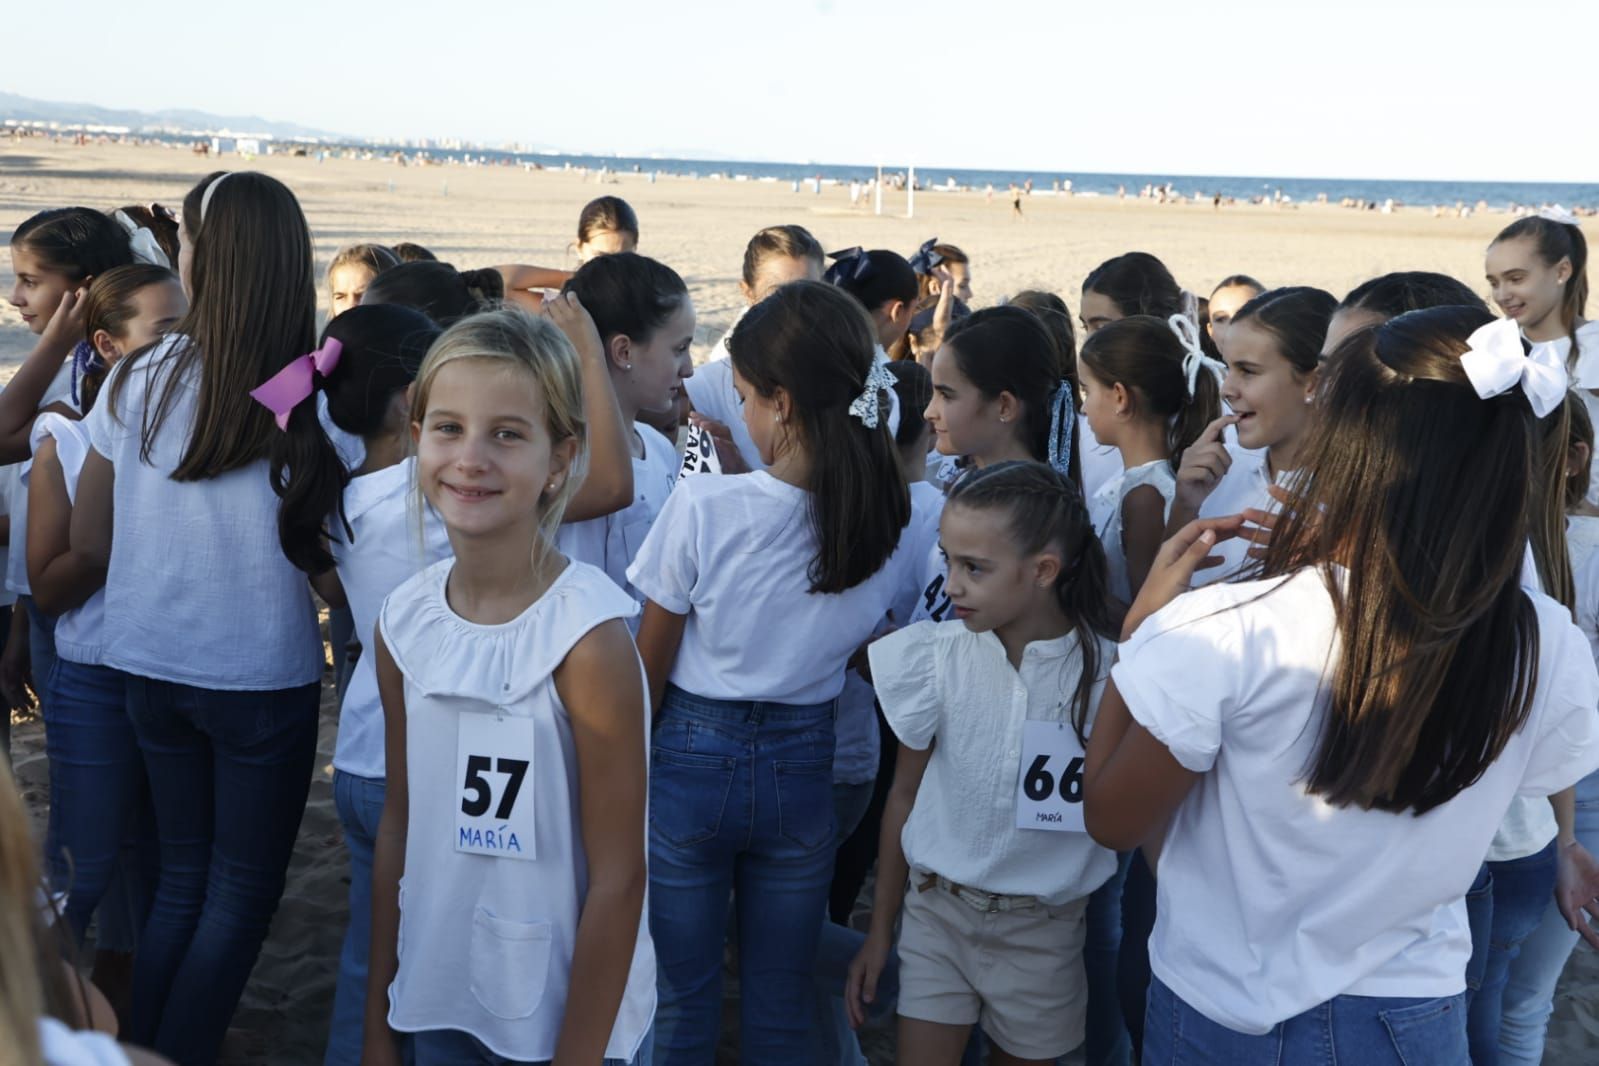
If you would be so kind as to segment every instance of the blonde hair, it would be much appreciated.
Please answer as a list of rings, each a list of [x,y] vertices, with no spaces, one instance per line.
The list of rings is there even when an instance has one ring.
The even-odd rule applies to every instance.
[[[432,345],[419,370],[414,387],[411,419],[414,424],[422,424],[435,378],[444,367],[464,359],[516,368],[532,376],[544,405],[543,421],[554,445],[574,437],[579,445],[560,488],[542,493],[539,500],[540,553],[549,546],[586,471],[588,450],[579,358],[569,339],[552,323],[512,306],[473,315],[450,326]]]
[[[38,1030],[39,1018],[60,998],[59,961],[54,961],[41,907],[41,883],[30,825],[7,764],[0,759],[0,1048],[12,1048],[5,1063],[32,1066],[43,1063]]]

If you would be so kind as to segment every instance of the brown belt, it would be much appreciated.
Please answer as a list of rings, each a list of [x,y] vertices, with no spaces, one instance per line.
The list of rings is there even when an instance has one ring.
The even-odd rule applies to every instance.
[[[915,887],[918,892],[925,892],[936,887],[948,892],[965,904],[982,913],[993,913],[1014,911],[1038,906],[1041,902],[1038,897],[1030,895],[1009,895],[989,893],[963,886],[937,874],[928,873]]]

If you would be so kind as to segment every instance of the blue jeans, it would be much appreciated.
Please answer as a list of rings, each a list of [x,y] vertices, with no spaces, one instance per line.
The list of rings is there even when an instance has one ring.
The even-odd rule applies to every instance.
[[[1088,989],[1088,1007],[1084,1051],[1085,1066],[1129,1066],[1132,1053],[1132,1041],[1118,992],[1118,965],[1123,936],[1122,919],[1122,896],[1133,853],[1119,853],[1117,870],[1106,883],[1090,895],[1086,914],[1087,936],[1083,955]]]
[[[703,1065],[714,1061],[721,1020],[722,964],[730,895],[735,897],[739,950],[741,1061],[748,1063],[811,1066],[813,1055],[814,963],[831,874],[834,838],[832,774],[834,703],[799,705],[708,699],[669,686],[653,736],[650,790],[650,921],[657,957],[659,995],[653,1057],[662,1066]]]
[[[551,1066],[548,1061],[539,1064],[518,1062],[496,1054],[468,1033],[451,1030],[434,1030],[409,1034],[414,1055],[414,1066]],[[601,1066],[651,1066],[651,1040],[647,1035],[639,1052],[632,1060],[605,1058]]]
[[[824,909],[816,967],[817,987],[817,1032],[820,1043],[817,1062],[823,1066],[865,1066],[866,1062],[849,1022],[843,996],[849,968],[865,939],[864,935],[847,926],[835,924]],[[835,828],[834,853],[857,828],[871,803],[874,781],[858,784],[835,783],[832,788]],[[897,958],[891,954],[879,981],[879,994],[874,1005],[874,1015],[881,1011],[889,993],[897,996]]]
[[[45,851],[53,890],[68,892],[64,916],[77,942],[82,943],[92,916],[101,911],[97,948],[131,952],[149,909],[156,873],[156,849],[149,787],[135,732],[126,712],[126,675],[115,669],[56,658],[51,675],[38,679],[49,695],[43,701],[51,799]]]
[[[1556,844],[1552,842],[1542,850],[1524,858],[1487,864],[1492,876],[1492,913],[1486,960],[1479,990],[1470,997],[1468,1023],[1473,1066],[1493,1066],[1497,1063],[1501,1018],[1510,968],[1524,941],[1536,930],[1552,897],[1556,874]],[[1473,944],[1473,956],[1478,955],[1479,945]]]
[[[44,613],[37,608],[30,596],[19,596],[17,604],[26,611],[29,622],[29,668],[35,683],[35,694],[39,699],[42,712],[47,701],[49,679],[53,674],[56,658],[54,641],[55,617]]]
[[[365,652],[356,636],[352,610],[348,608],[329,608],[329,643],[335,677],[336,693],[341,705],[356,659],[352,655],[353,648]]]
[[[1578,939],[1552,900],[1545,907],[1537,929],[1522,944],[1520,953],[1512,960],[1503,999],[1503,1011],[1499,1036],[1499,1062],[1505,1066],[1537,1066],[1543,1059],[1545,1036],[1558,980]],[[1588,851],[1599,855],[1599,773],[1592,774],[1577,785],[1575,830],[1577,839]]]
[[[1441,1066],[1472,1066],[1467,1047],[1464,993],[1436,999],[1339,996],[1287,1020],[1262,1035],[1243,1034],[1213,1022],[1185,1003],[1157,978],[1151,978],[1141,1066]]]
[[[341,951],[329,1037],[324,1060],[325,1066],[359,1066],[362,1051],[371,926],[373,854],[386,791],[386,780],[363,777],[336,770],[333,783],[335,805],[343,830],[350,858],[349,919]]]
[[[151,785],[160,850],[160,882],[134,965],[132,1016],[127,1038],[187,1066],[213,1062],[277,907],[306,800],[315,755],[319,683],[278,691],[214,691],[129,675],[128,711],[140,744]]]

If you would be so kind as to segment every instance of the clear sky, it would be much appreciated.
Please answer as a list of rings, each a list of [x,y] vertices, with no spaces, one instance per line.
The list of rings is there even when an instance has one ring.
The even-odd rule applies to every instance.
[[[384,4],[315,0],[163,0],[137,5],[84,0],[26,26],[9,18],[0,88],[32,97],[138,108],[193,107],[220,114],[253,114],[361,136],[466,138],[494,145],[511,140],[564,150],[844,163],[911,162],[926,166],[1282,176],[1599,181],[1592,58],[1599,50],[1599,19],[1590,3],[1362,0],[1311,5],[1300,0],[1128,0],[1035,2],[832,0],[578,0],[568,3],[392,0]]]

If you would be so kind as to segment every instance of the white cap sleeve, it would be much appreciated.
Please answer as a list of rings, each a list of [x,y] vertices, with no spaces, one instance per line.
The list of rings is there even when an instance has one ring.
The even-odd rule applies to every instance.
[[[1121,645],[1120,658],[1111,675],[1132,717],[1173,753],[1173,757],[1188,770],[1201,774],[1212,768],[1221,745],[1222,721],[1242,698],[1241,641],[1238,612],[1219,607],[1210,589],[1184,595],[1145,621],[1130,639]]]
[[[699,578],[700,555],[698,542],[699,514],[689,480],[675,489],[667,498],[626,574],[629,582],[645,597],[674,614],[686,615],[691,611],[693,593]]]
[[[930,746],[937,731],[941,700],[935,637],[939,624],[924,620],[872,642],[868,650],[873,682],[885,718],[902,744],[916,750],[925,750]]]
[[[1540,612],[1541,640],[1549,650],[1543,654],[1538,685],[1545,708],[1533,726],[1538,730],[1518,794],[1529,797],[1546,796],[1565,789],[1599,767],[1599,676],[1586,641],[1572,623]]]

